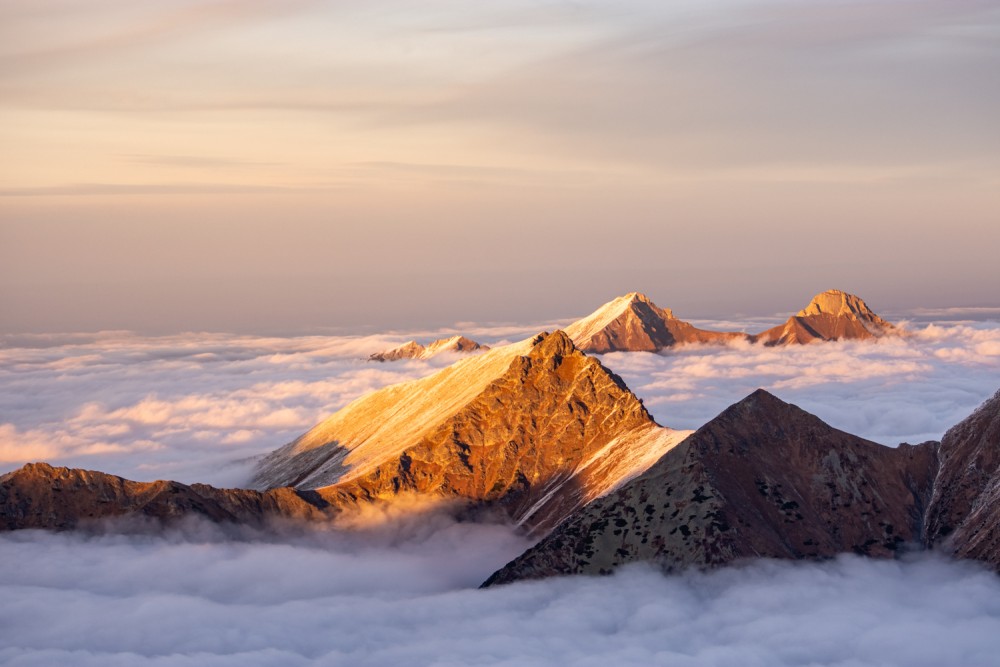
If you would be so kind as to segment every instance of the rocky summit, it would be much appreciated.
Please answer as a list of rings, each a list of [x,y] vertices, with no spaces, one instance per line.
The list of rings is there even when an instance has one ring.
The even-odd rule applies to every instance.
[[[409,341],[391,349],[375,353],[369,356],[369,361],[385,362],[406,359],[429,359],[444,353],[463,354],[472,354],[486,351],[491,348],[463,336],[458,335],[433,341],[425,346],[415,341]]]
[[[874,313],[860,297],[838,290],[828,290],[815,296],[807,306],[782,324],[754,336],[752,340],[768,345],[783,345],[804,344],[821,341],[877,338],[895,331],[895,327]]]
[[[326,518],[372,503],[410,503],[414,497],[451,501],[456,505],[497,511],[530,532],[544,534],[571,512],[641,473],[691,432],[659,427],[621,379],[581,351],[559,330],[463,360],[427,378],[388,387],[355,401],[293,442],[261,460],[254,481],[255,491],[229,490],[171,482],[137,483],[101,473],[37,465],[25,467],[0,479],[6,527],[72,528],[79,520],[116,516],[139,515],[166,519],[195,514],[219,521],[254,523],[273,517]]]
[[[924,511],[930,501],[937,464],[937,443],[891,448],[836,430],[816,417],[760,389],[707,423],[638,478],[578,511],[534,547],[493,575],[486,584],[575,573],[608,573],[623,563],[649,560],[668,570],[692,566],[714,566],[749,558],[764,557],[789,559],[830,557],[843,552],[888,558],[907,544],[921,544]]]
[[[293,442],[263,459],[252,484],[259,489],[288,486],[304,489],[324,489],[324,495],[334,495],[343,503],[383,500],[408,492],[459,499],[501,508],[513,521],[543,532],[578,507],[642,471],[687,434],[660,427],[620,379],[597,360],[582,353],[563,332],[557,330],[459,362],[430,377],[385,388],[355,401]]]
[[[721,343],[732,340],[749,338],[744,334],[732,332],[720,332],[698,329],[689,323],[675,317],[671,310],[660,308],[643,294],[634,292],[609,302],[590,315],[566,327],[566,333],[581,350],[594,353],[603,353],[617,351],[642,351],[655,352],[677,345],[689,343]]]

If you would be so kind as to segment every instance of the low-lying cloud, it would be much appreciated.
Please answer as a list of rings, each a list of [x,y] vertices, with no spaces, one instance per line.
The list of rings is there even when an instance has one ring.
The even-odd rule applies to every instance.
[[[426,341],[449,332],[412,332],[405,335],[266,338],[212,334],[145,337],[113,332],[99,335],[8,337],[0,352],[0,471],[35,460],[97,469],[139,480],[166,478],[234,486],[246,481],[253,458],[289,441],[352,400],[386,385],[425,376],[456,360],[452,357],[378,364],[365,361],[367,355],[413,337]],[[843,342],[797,347],[768,348],[756,345],[685,347],[660,354],[618,353],[604,355],[601,361],[623,377],[661,424],[683,429],[696,428],[758,387],[764,387],[842,429],[890,445],[936,439],[996,391],[1000,383],[1000,324],[967,322],[913,326],[910,336],[872,342]],[[479,339],[493,344],[530,334],[512,327],[492,329],[468,325]]]
[[[1000,648],[1000,579],[974,564],[950,562],[930,553],[895,562],[865,561],[849,555],[823,564],[760,562],[716,571],[665,577],[647,565],[627,567],[613,577],[552,579],[477,591],[478,584],[529,544],[505,526],[459,523],[432,511],[408,518],[372,516],[363,529],[225,530],[194,520],[164,534],[55,534],[30,530],[0,535],[0,664],[28,666],[55,665],[257,666],[370,665],[649,665],[772,667],[807,664],[864,667],[870,665],[992,665]],[[113,333],[8,339],[0,353],[0,458],[9,470],[32,458],[99,469],[139,479],[169,478],[239,485],[249,468],[248,458],[288,441],[348,401],[387,384],[424,376],[453,361],[449,358],[376,364],[363,361],[368,353],[399,343],[404,336],[261,338],[204,334],[151,338]],[[996,390],[1000,380],[1000,327],[995,322],[912,325],[912,335],[871,344],[847,342],[788,348],[748,346],[682,348],[661,354],[608,354],[601,361],[622,375],[662,424],[694,429],[760,385],[837,426],[887,444],[936,438]],[[513,332],[478,329],[478,338],[491,343]]]
[[[915,443],[938,438],[1000,388],[1000,328],[996,323],[963,324],[932,324],[912,330],[906,337],[889,337],[876,341],[849,341],[789,347],[769,347],[739,343],[728,347],[690,346],[664,354],[616,353],[605,355],[601,361],[621,375],[660,423],[677,428],[696,428],[760,386],[816,415],[838,428],[892,446],[904,441]]]
[[[288,541],[198,539],[190,534],[159,536],[85,536],[28,531],[0,536],[0,595],[0,663],[23,666],[56,665],[259,666],[506,665],[565,666],[647,665],[771,667],[790,665],[992,666],[1000,647],[1000,579],[973,564],[948,562],[928,554],[907,562],[875,562],[847,556],[821,564],[761,562],[709,573],[665,576],[647,566],[627,567],[611,578],[572,577],[479,590],[474,586],[524,545],[502,527],[441,522],[431,529],[402,537],[321,533]]]

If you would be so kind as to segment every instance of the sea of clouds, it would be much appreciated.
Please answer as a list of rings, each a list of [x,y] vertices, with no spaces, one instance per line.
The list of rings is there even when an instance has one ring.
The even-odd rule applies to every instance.
[[[560,578],[477,591],[479,580],[525,545],[503,528],[440,523],[435,528],[401,540],[320,534],[285,541],[214,539],[203,530],[160,536],[85,536],[28,531],[1,536],[0,664],[37,667],[218,666],[260,667],[420,665],[584,666],[778,667],[804,665],[942,667],[995,665],[1000,643],[1000,578],[972,564],[948,562],[930,554],[908,561],[868,561],[850,555],[822,564],[759,562],[713,572],[666,576],[643,565],[625,568],[612,577]]]
[[[293,534],[224,534],[196,522],[162,535],[78,535],[25,531],[0,536],[0,664],[25,665],[648,665],[989,665],[1000,655],[1000,579],[976,566],[924,555],[905,562],[873,562],[847,557],[823,564],[756,563],[711,573],[665,577],[647,567],[630,567],[610,578],[567,578],[477,591],[478,583],[528,546],[524,539],[503,526],[464,524],[431,513],[412,520],[391,519],[360,532],[318,531]],[[34,460],[98,469],[136,479],[168,478],[236,486],[245,481],[254,457],[286,442],[348,402],[376,388],[433,373],[455,358],[380,364],[364,361],[368,354],[396,344],[413,335],[263,338],[214,334],[143,337],[119,331],[97,334],[4,337],[0,349],[0,472]],[[871,343],[844,342],[789,348],[743,345],[685,348],[662,354],[616,353],[601,357],[640,396],[661,424],[694,429],[759,386],[841,428],[886,444],[936,439],[1000,387],[1000,323],[986,321],[911,323],[908,336]],[[463,332],[490,344],[517,339],[538,329],[464,327]],[[414,332],[424,342],[451,332]]]
[[[104,471],[139,480],[170,479],[235,486],[245,483],[254,458],[290,441],[350,401],[386,385],[426,376],[456,360],[448,354],[428,361],[368,362],[366,356],[415,336],[424,343],[451,331],[399,335],[265,338],[214,334],[143,337],[125,333],[0,337],[0,473],[37,460]],[[601,357],[645,403],[660,424],[680,429],[695,429],[760,386],[817,415],[834,426],[887,445],[936,439],[1000,388],[1000,323],[968,321],[914,325],[909,335],[872,342],[842,342],[772,349],[757,345],[693,346],[664,353],[612,353]],[[492,345],[532,335],[542,328],[475,328],[470,325],[462,331]]]

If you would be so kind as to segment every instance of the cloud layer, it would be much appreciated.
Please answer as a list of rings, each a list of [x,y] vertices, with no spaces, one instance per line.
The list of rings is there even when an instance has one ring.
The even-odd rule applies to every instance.
[[[312,665],[559,666],[648,665],[763,667],[810,664],[846,667],[991,665],[1000,647],[1000,581],[971,563],[951,563],[929,554],[903,562],[868,562],[849,556],[824,564],[754,563],[710,573],[664,577],[646,566],[631,567],[610,578],[566,578],[476,591],[479,583],[529,544],[504,526],[459,524],[432,512],[407,519],[380,517],[362,529],[224,532],[195,520],[159,535],[73,535],[27,531],[0,535],[0,665],[307,667]],[[345,402],[381,386],[433,372],[452,359],[372,364],[364,356],[411,336],[261,338],[206,334],[151,338],[113,332],[95,335],[7,337],[0,351],[0,448],[6,469],[39,458],[146,479],[158,477],[237,484],[247,472],[246,458],[287,441]],[[968,322],[913,326],[911,336],[871,344],[840,343],[773,349],[747,345],[685,348],[661,354],[607,354],[602,361],[620,373],[663,424],[694,428],[759,385],[843,428],[887,443],[936,437],[995,391],[1000,375],[1000,325]],[[476,328],[475,336],[490,343],[527,334],[526,330]],[[428,341],[442,332],[415,332]]]
[[[366,355],[412,337],[428,340],[448,332],[414,332],[405,336],[267,338],[206,334],[148,338],[125,334],[8,337],[0,351],[0,471],[35,460],[97,469],[140,480],[166,478],[234,486],[244,482],[253,457],[286,443],[355,398],[386,385],[427,375],[454,361],[451,357],[381,364],[365,362]],[[785,348],[738,345],[727,347],[688,347],[662,354],[614,353],[601,360],[624,378],[661,424],[683,429],[696,428],[758,387],[764,387],[842,429],[890,445],[936,439],[996,391],[1000,382],[1000,327],[992,322],[920,325],[908,337],[886,339],[875,344],[848,342]],[[490,343],[530,335],[534,329],[468,327],[468,331]]]
[[[154,666],[380,666],[390,664],[456,666],[647,665],[766,667],[791,665],[886,666],[993,665],[1000,646],[1000,580],[977,566],[924,557],[908,562],[873,562],[847,556],[824,564],[757,563],[710,573],[666,577],[646,567],[630,567],[612,577],[555,579],[477,591],[474,584],[523,545],[501,528],[443,523],[420,534],[397,539],[375,536],[366,541],[329,533],[286,542],[222,541],[187,534],[164,537],[89,537],[28,532],[0,536],[0,557],[6,565],[0,573],[0,662],[7,665]]]

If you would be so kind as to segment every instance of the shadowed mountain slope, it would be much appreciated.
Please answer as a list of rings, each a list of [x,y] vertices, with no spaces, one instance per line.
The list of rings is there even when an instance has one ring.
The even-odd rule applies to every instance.
[[[847,551],[872,556],[890,556],[904,543],[922,541],[922,523],[937,466],[937,443],[889,448],[834,429],[816,417],[761,390],[730,407],[668,453],[641,476],[572,515],[534,547],[493,575],[487,584],[573,573],[606,573],[622,563],[652,560],[668,570],[688,566],[713,566],[753,557],[793,558],[825,558]]]
[[[169,522],[187,516],[197,516],[219,523],[237,523],[245,525],[261,525],[270,519],[322,520],[330,517],[330,507],[316,492],[302,492],[285,488],[262,492],[239,489],[219,489],[201,484],[187,485],[172,481],[136,482],[99,472],[50,466],[44,463],[33,463],[0,477],[0,529],[42,528],[53,529],[73,529],[97,520],[133,516]]]
[[[967,418],[949,430],[942,439],[940,450],[940,469],[927,515],[927,539],[930,544],[938,546],[959,557],[984,561],[1000,571],[1000,391]]]

